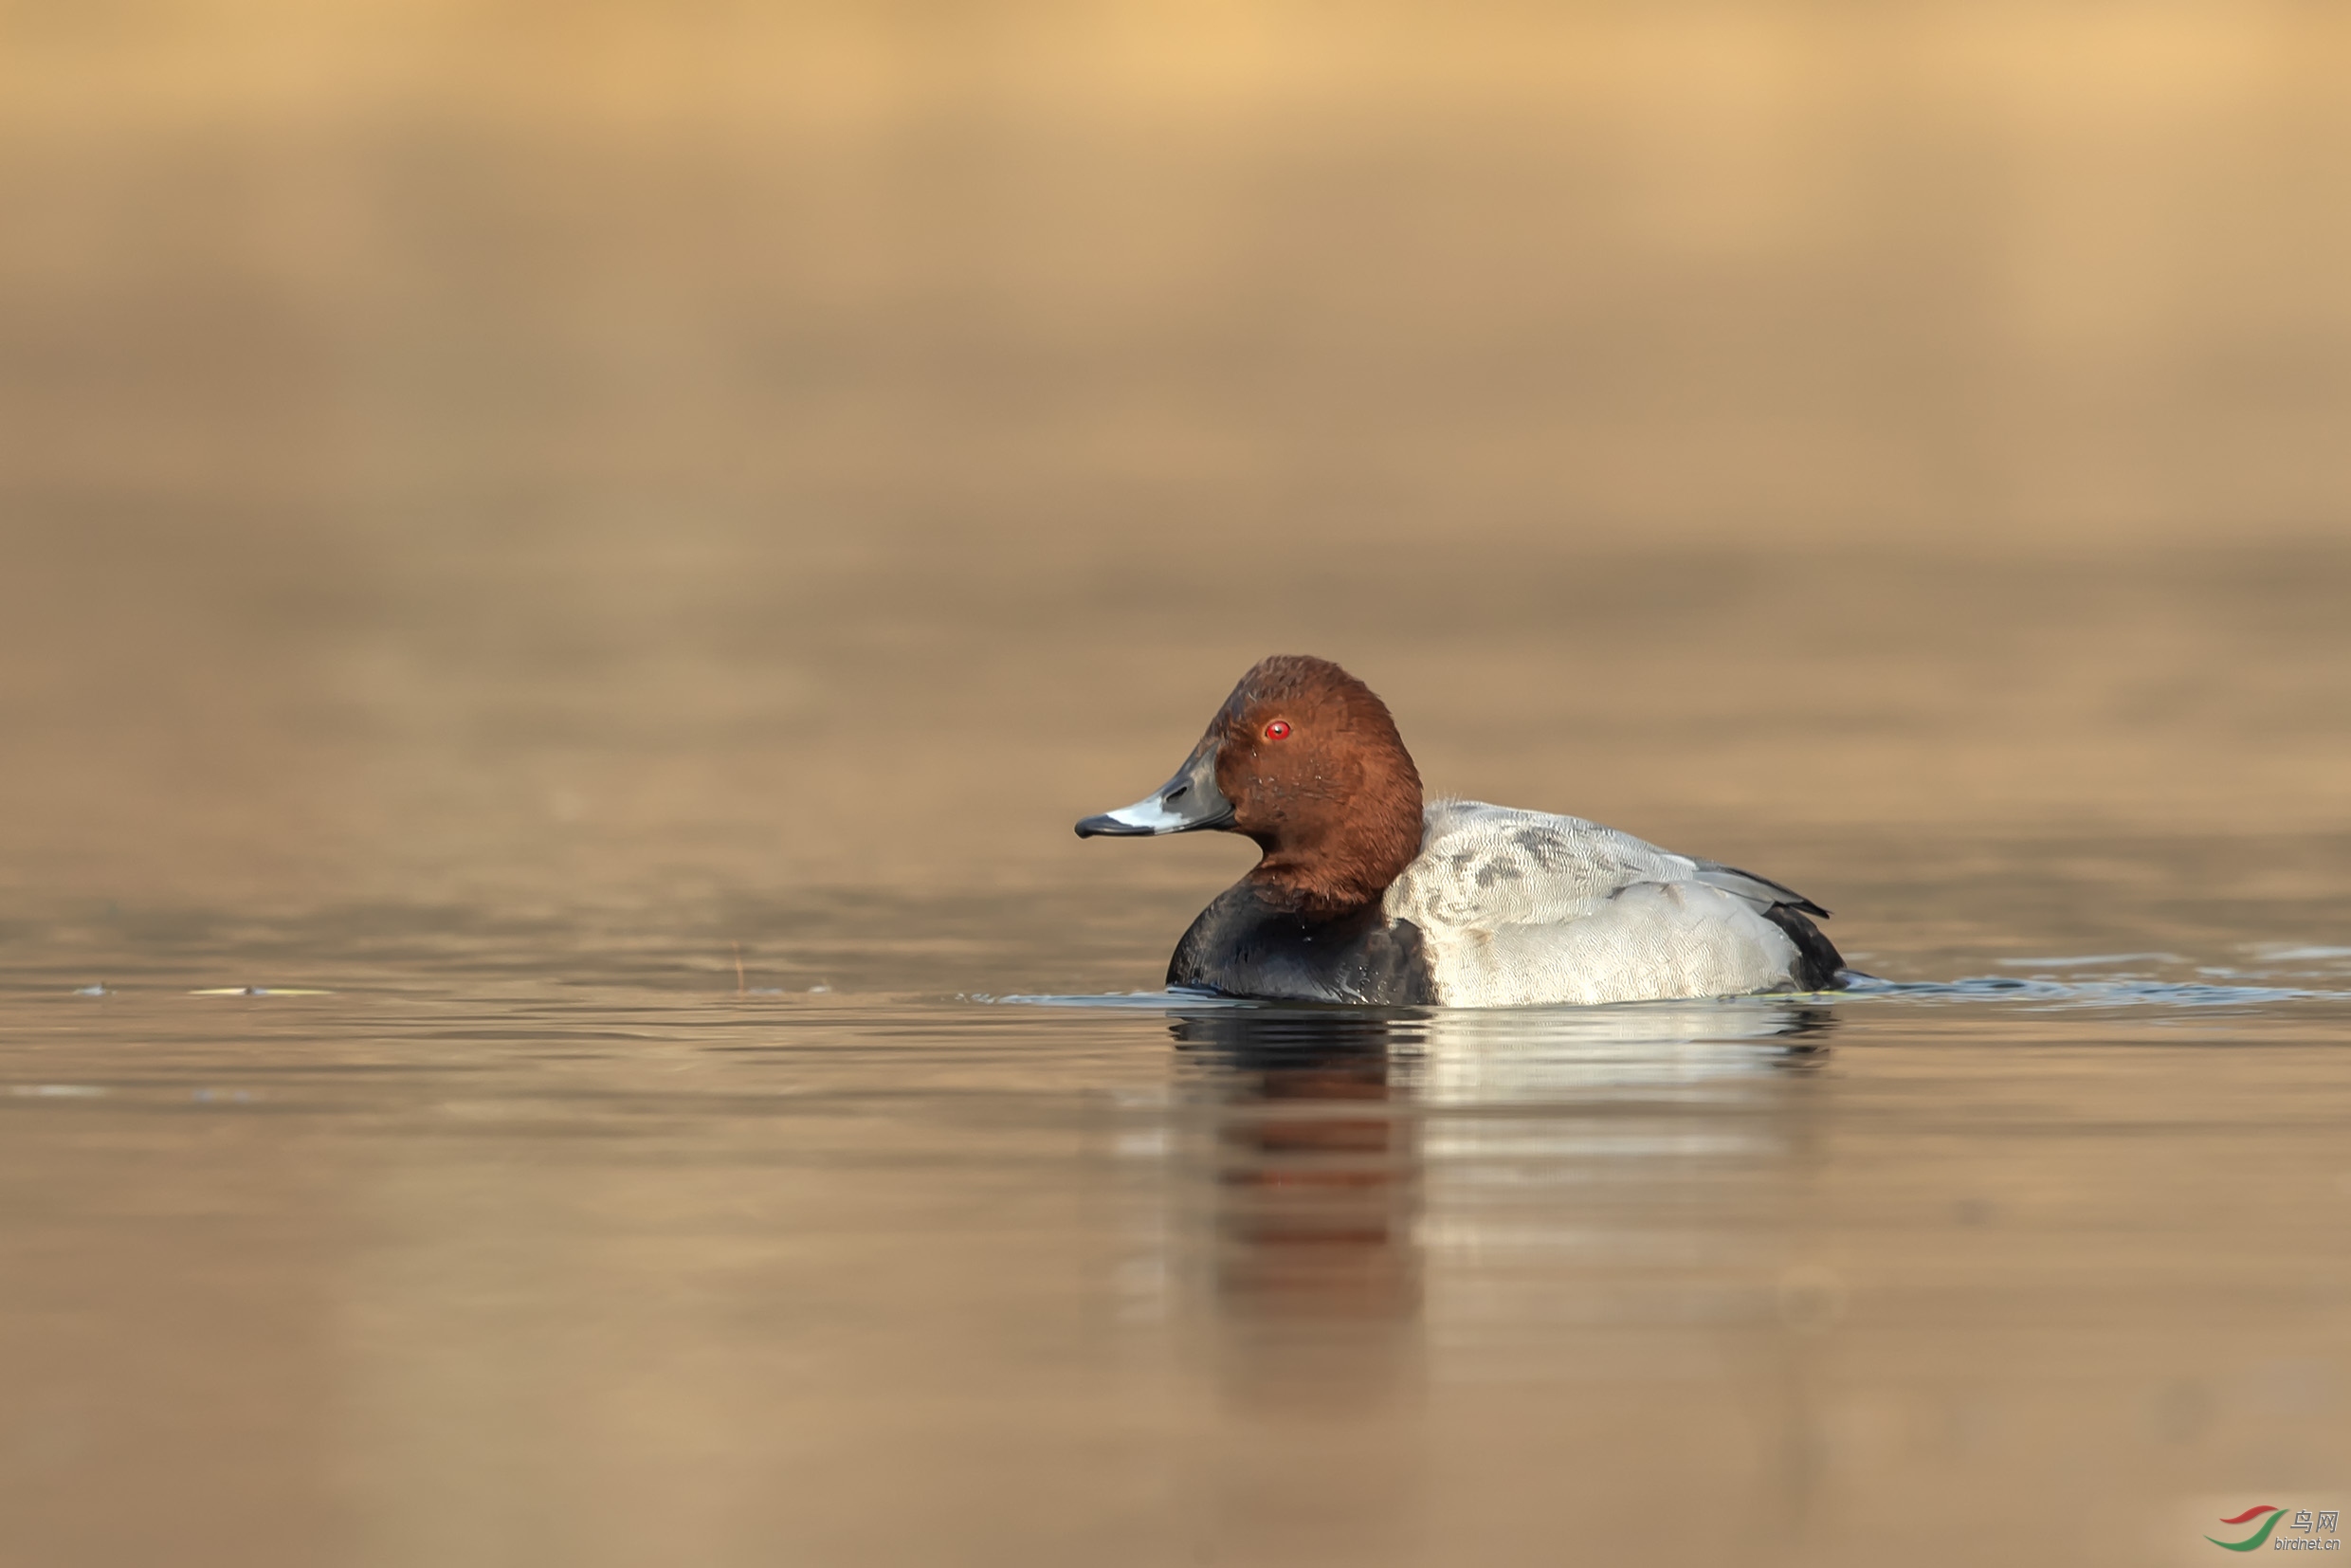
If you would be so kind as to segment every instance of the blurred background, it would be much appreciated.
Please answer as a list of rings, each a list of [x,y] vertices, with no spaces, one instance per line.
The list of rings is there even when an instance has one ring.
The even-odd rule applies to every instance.
[[[1391,700],[1434,789],[1587,814],[1805,882],[1800,834],[2339,830],[2351,667],[2351,14],[2324,0],[1563,4],[787,4],[486,0],[0,0],[0,879],[20,916],[127,901],[289,911],[344,902],[677,906],[728,886],[1065,887],[1083,900],[1168,877],[1172,910],[1248,863],[1234,842],[1078,847],[1067,824],[1157,785],[1245,665],[1272,650],[1338,657]]]
[[[2333,1509],[2346,1464],[2342,1016],[2351,908],[2351,9],[2337,0],[0,0],[0,1563],[1556,1562],[1563,1540],[1609,1561],[2155,1561],[2254,1503]],[[1838,911],[1832,935],[1873,973],[1974,986],[1823,1009],[1461,1015],[1297,1060],[1152,1008],[974,1007],[957,994],[1152,989],[1183,922],[1252,855],[1227,836],[1079,844],[1070,825],[1163,781],[1243,668],[1272,651],[1338,658],[1387,697],[1432,790],[1585,815],[1783,880]]]

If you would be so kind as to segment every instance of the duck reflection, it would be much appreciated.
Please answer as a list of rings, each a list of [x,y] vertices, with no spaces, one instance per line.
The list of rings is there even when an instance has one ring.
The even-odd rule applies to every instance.
[[[1805,1071],[1825,1061],[1834,1016],[1827,1007],[1786,998],[1743,998],[1726,1001],[1546,1010],[1392,1010],[1268,1006],[1206,1006],[1177,1014],[1170,1025],[1194,1104],[1209,1109],[1214,1155],[1209,1163],[1215,1294],[1223,1311],[1260,1322],[1410,1321],[1425,1298],[1420,1237],[1433,1117],[1446,1119],[1442,1151],[1474,1150],[1485,1112],[1550,1107],[1571,1117],[1581,1100],[1604,1091]]]
[[[1492,1383],[1526,1362],[1572,1366],[1589,1349],[1555,1311],[1561,1288],[1608,1292],[1610,1263],[1572,1249],[1546,1266],[1524,1251],[1531,1231],[1583,1235],[1623,1221],[1592,1196],[1686,1169],[1689,1158],[1712,1159],[1705,1128],[1681,1125],[1675,1091],[1691,1086],[1717,1116],[1726,1080],[1747,1077],[1770,1103],[1775,1083],[1825,1059],[1829,1010],[1781,999],[1732,1003],[1473,1012],[1201,1004],[1170,1020],[1190,1156],[1176,1166],[1171,1214],[1203,1291],[1192,1346],[1212,1365],[1221,1403],[1215,1440],[1184,1481],[1192,1522],[1224,1560],[1367,1562],[1428,1559],[1429,1397],[1457,1380]],[[1628,1087],[1650,1110],[1634,1129],[1620,1112]]]
[[[1174,1197],[1204,1292],[1193,1347],[1205,1359],[1219,1395],[1215,1437],[1180,1483],[1203,1559],[1298,1563],[1376,1563],[1409,1559],[1426,1511],[1422,1252],[1416,1238],[1422,1190],[1420,1111],[1400,1067],[1419,1049],[1427,1025],[1417,1013],[1251,1005],[1202,1008],[1172,1019],[1181,1100],[1194,1132]]]
[[[1411,1319],[1420,1303],[1419,1267],[1413,1240],[1420,1176],[1418,1133],[1412,1098],[1395,1070],[1426,1039],[1424,1015],[1334,1009],[1232,1008],[1205,1011],[1174,1019],[1170,1029],[1213,1113],[1215,1295],[1230,1310],[1257,1319]]]

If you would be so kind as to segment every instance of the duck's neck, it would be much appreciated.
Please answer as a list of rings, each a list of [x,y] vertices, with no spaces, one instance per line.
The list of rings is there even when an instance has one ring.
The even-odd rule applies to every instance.
[[[1408,756],[1399,767],[1390,764],[1368,770],[1364,784],[1340,820],[1310,836],[1285,832],[1280,839],[1259,840],[1265,856],[1246,878],[1269,903],[1321,921],[1376,905],[1389,886],[1418,855],[1424,831],[1420,780]]]

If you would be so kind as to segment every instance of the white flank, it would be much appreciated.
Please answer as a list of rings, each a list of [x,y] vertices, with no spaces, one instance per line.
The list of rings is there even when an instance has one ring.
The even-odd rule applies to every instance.
[[[1698,998],[1769,991],[1788,985],[1798,956],[1792,940],[1762,914],[1762,885],[1585,820],[1442,799],[1428,805],[1422,852],[1387,891],[1383,903],[1390,919],[1409,919],[1421,928],[1439,1001],[1451,1008]],[[1711,875],[1758,891],[1754,898],[1707,879]]]

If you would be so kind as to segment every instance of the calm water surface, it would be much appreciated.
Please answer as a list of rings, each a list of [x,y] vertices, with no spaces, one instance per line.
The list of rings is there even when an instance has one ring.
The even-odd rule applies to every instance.
[[[674,911],[648,903],[524,921],[450,907],[340,907],[273,924],[197,909],[71,908],[11,929],[0,1055],[0,1316],[9,1561],[391,1563],[1942,1561],[2197,1561],[2203,1529],[2254,1503],[2334,1507],[2350,1469],[2351,1263],[2341,1243],[2351,1210],[2351,948],[2341,897],[2170,898],[2113,866],[2338,880],[2351,845],[2314,839],[1861,847],[1839,864],[1846,941],[1886,982],[1841,996],[1577,1010],[1382,1013],[1217,1005],[1148,994],[1182,897],[1109,917],[1080,892],[918,899],[838,893]],[[1921,885],[1918,856],[1973,869]]]
[[[2212,1562],[2223,1517],[2351,1502],[2351,447],[2350,37],[2338,7],[2123,5],[1383,7],[188,4],[0,5],[0,1564],[7,1568],[1019,1568]],[[1834,998],[1498,1013],[1315,1014],[1150,996],[1183,924],[1248,858],[1231,840],[1078,845],[1069,825],[1164,780],[1239,673],[1276,651],[1339,659],[1388,699],[1431,790],[1587,817],[1782,880],[1837,910],[1834,939],[1885,984]]]

